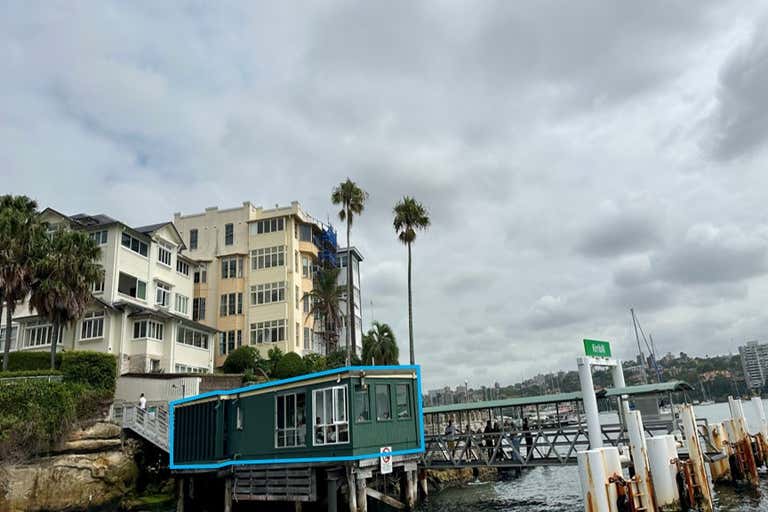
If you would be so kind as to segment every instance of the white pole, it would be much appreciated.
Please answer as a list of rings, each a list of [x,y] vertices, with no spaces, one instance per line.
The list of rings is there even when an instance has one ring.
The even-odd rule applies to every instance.
[[[584,500],[585,511],[592,512],[615,512],[618,494],[616,485],[609,485],[609,478],[622,475],[621,465],[617,447],[608,447],[578,452],[577,457],[579,468],[580,483]]]
[[[615,360],[616,365],[612,367],[612,375],[613,383],[615,388],[622,388],[626,387],[623,371],[622,360]],[[629,404],[626,395],[623,395],[619,398],[622,405],[622,414],[625,418],[629,412]]]
[[[759,424],[759,431],[763,436],[766,441],[768,441],[768,423],[766,419],[766,416],[761,397],[752,397],[751,402],[754,408],[758,418]]]
[[[579,357],[577,360],[582,396],[587,425],[590,448],[592,450],[603,447],[601,428],[599,420],[599,415],[596,396],[595,394],[591,370],[591,358],[587,357]]]
[[[702,494],[700,508],[703,512],[711,512],[713,509],[713,501],[711,484],[705,468],[704,454],[699,437],[693,405],[687,404],[682,406],[681,417],[683,429],[687,443],[690,460],[693,472],[693,476],[700,488]]]
[[[634,463],[635,472],[638,482],[638,489],[640,496],[640,502],[641,506],[650,511],[655,509],[652,493],[651,478],[648,457],[648,453],[641,414],[639,411],[628,411],[626,414],[626,421],[632,459]]]
[[[653,480],[654,499],[659,510],[675,510],[679,505],[679,494],[676,481],[677,471],[676,464],[671,462],[678,457],[674,435],[662,435],[647,438],[647,442],[649,465]]]

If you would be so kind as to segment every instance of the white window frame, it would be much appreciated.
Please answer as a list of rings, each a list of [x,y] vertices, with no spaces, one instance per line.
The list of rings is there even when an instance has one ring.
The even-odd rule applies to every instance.
[[[171,285],[160,281],[156,281],[156,297],[155,304],[159,306],[166,307],[170,308],[170,302],[172,289]],[[160,299],[162,294],[163,300],[161,301]]]
[[[119,272],[118,277],[118,294],[127,297],[143,301],[146,301],[147,287],[146,281],[144,281],[132,275],[128,274],[124,272]],[[136,295],[134,296],[124,293],[119,290],[120,274],[124,275],[128,278],[135,280]],[[141,297],[138,292],[139,292],[139,283],[143,284],[144,296],[145,297]]]
[[[93,283],[92,286],[92,293],[96,294],[100,294],[104,292],[105,282],[105,278],[100,279],[102,280]]]
[[[50,322],[39,321],[38,322],[30,323],[24,326],[22,339],[20,344],[17,340],[17,346],[24,348],[49,346],[52,344],[48,342],[48,331],[54,328]],[[60,337],[57,332],[53,332],[51,338],[52,343],[57,344],[60,342]]]
[[[287,319],[275,319],[277,320],[272,320],[254,323],[251,323],[250,336],[250,343],[252,344],[277,343],[286,341]],[[273,336],[272,335],[273,329],[277,329],[277,340],[272,340]],[[282,328],[282,336],[279,335]]]
[[[321,446],[347,444],[350,442],[349,428],[349,412],[348,387],[345,383],[345,385],[335,386],[312,390],[312,417],[313,427],[312,432],[313,446]],[[331,422],[326,421],[318,424],[317,420],[320,416],[317,410],[317,397],[318,393],[323,393],[324,401],[323,400],[324,408],[322,416],[325,416],[325,399],[327,391],[330,391],[331,401]],[[344,407],[342,409],[345,418],[341,420],[336,417],[338,410],[338,395],[337,390],[343,390]],[[340,427],[346,427],[347,437],[346,441],[339,441],[339,437]],[[329,441],[329,432],[335,432],[335,441]],[[322,438],[320,442],[317,428],[321,428]]]
[[[79,333],[79,341],[86,341],[100,339],[104,339],[105,315],[103,311],[94,311],[96,312],[87,313],[81,322]]]
[[[306,447],[306,432],[307,428],[306,419],[306,392],[296,392],[292,393],[279,394],[275,396],[275,429],[274,444],[275,448],[287,448]],[[304,423],[299,425],[299,409],[297,406],[297,399],[299,395],[304,395]],[[287,405],[288,397],[293,397],[293,427],[288,427],[288,409]],[[278,404],[281,397],[284,403],[283,420],[283,428],[278,428],[278,417],[279,409]],[[280,446],[280,432],[284,433],[283,440],[284,444]],[[287,443],[289,433],[293,439],[293,444]]]
[[[177,336],[176,341],[177,343],[208,351],[209,343],[209,335],[204,332],[184,326],[179,326],[177,330]]]
[[[251,305],[263,305],[281,302],[285,302],[286,298],[286,281],[279,281],[277,282],[258,284],[251,287]],[[277,294],[277,298],[273,300],[274,294]]]
[[[158,243],[158,263],[171,269],[172,262],[172,258],[173,250],[171,246],[162,243]],[[167,259],[167,262],[164,260]]]
[[[125,232],[121,233],[121,246],[142,257],[147,258],[149,254],[149,245],[147,242],[140,240],[140,239]],[[135,240],[138,250],[134,249],[133,244]],[[141,249],[143,246],[145,254],[142,254]],[[126,245],[126,240],[128,240],[128,244]]]
[[[280,246],[275,246],[251,250],[251,270],[261,270],[285,266],[286,245],[278,245]]]
[[[98,231],[94,231],[89,233],[90,238],[96,242],[99,246],[107,244],[108,240],[108,230],[100,230]]]
[[[186,315],[188,314],[189,306],[189,297],[177,293],[175,296],[175,310],[179,313]]]
[[[133,335],[132,339],[135,340],[149,339],[157,341],[163,341],[164,331],[164,324],[153,320],[143,319],[139,320],[134,320],[133,331]],[[145,332],[145,336],[136,336],[136,324],[146,323]]]
[[[176,269],[177,273],[186,277],[190,277],[190,267],[189,263],[185,261],[178,257],[177,256]]]

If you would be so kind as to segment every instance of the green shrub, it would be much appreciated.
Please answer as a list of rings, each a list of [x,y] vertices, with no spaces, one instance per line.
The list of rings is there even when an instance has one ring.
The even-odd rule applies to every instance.
[[[346,366],[346,352],[343,348],[330,353],[326,356],[326,360],[327,368],[330,369],[338,368]],[[361,365],[361,360],[356,354],[352,355],[350,364],[353,366],[357,366]]]
[[[290,352],[282,356],[277,364],[273,377],[280,379],[289,378],[307,373],[305,361],[299,355],[294,352]]]
[[[252,373],[258,368],[265,369],[267,365],[255,347],[249,346],[242,346],[230,353],[222,366],[222,370],[226,373],[244,373],[250,369]]]
[[[308,353],[303,357],[307,373],[310,373],[322,371],[327,369],[327,362],[325,357],[319,354],[315,353]]]
[[[87,385],[98,391],[113,393],[115,388],[117,360],[113,355],[89,351],[74,351],[62,353],[61,371],[65,382],[78,383]]]
[[[58,370],[28,370],[24,371],[14,371],[0,372],[0,379],[3,378],[28,377],[41,376],[60,375],[63,373]]]
[[[23,371],[46,370],[50,370],[50,352],[45,351],[43,352],[13,352],[9,354],[9,358],[8,371]],[[61,353],[56,353],[55,368],[59,368],[61,364]]]

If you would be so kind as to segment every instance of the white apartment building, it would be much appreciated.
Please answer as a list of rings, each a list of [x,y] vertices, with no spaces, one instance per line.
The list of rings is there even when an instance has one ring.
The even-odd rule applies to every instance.
[[[739,350],[745,378],[748,388],[757,389],[761,388],[765,385],[768,374],[768,344],[761,344],[756,341],[748,341],[745,346],[740,346]]]
[[[352,333],[351,338],[356,347],[356,352],[359,357],[362,353],[362,339],[363,335],[362,320],[362,300],[360,284],[360,264],[363,260],[361,253],[353,246],[349,250],[345,247],[339,248],[337,252],[338,264],[340,268],[338,282],[346,291],[347,276],[347,265],[350,259],[348,253],[352,255],[353,311],[354,321],[352,324]],[[347,320],[347,313],[346,294],[340,303],[343,319],[344,320],[339,341],[341,347],[346,343],[346,329],[349,324]]]
[[[174,219],[190,255],[200,263],[195,271],[194,318],[220,331],[215,353],[215,366],[221,366],[230,352],[243,345],[249,344],[257,348],[264,358],[270,349],[276,347],[286,353],[325,352],[326,348],[315,328],[308,292],[313,289],[313,278],[319,260],[327,256],[327,237],[332,235],[335,256],[335,232],[310,216],[295,201],[288,206],[265,209],[244,201],[241,206],[229,209],[207,208],[204,212],[184,215],[176,212]]]
[[[213,368],[213,351],[217,333],[216,329],[192,320],[193,273],[198,263],[182,254],[185,246],[179,233],[171,222],[133,228],[105,215],[79,215],[67,216],[49,208],[41,213],[42,219],[50,224],[50,229],[74,229],[87,231],[101,248],[101,263],[105,272],[105,280],[94,287],[92,303],[83,319],[53,335],[58,344],[57,350],[91,350],[115,354],[118,358],[120,374],[152,372],[211,372]],[[17,330],[12,350],[50,350],[47,333],[53,326],[23,305],[14,314],[14,326]]]

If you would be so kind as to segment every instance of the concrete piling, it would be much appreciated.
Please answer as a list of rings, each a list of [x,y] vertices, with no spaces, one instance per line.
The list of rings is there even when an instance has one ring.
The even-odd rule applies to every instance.
[[[693,484],[700,492],[696,493],[699,509],[703,512],[711,512],[713,509],[713,499],[711,485],[705,469],[704,452],[701,445],[694,411],[692,405],[688,404],[682,406],[681,411],[681,420],[689,455],[689,460],[692,472]]]
[[[585,511],[592,512],[617,512],[618,489],[616,485],[611,484],[610,480],[617,477],[622,478],[622,472],[618,449],[614,447],[608,447],[577,452],[580,482],[585,504]]]
[[[659,511],[680,511],[680,498],[677,483],[677,467],[675,462],[678,457],[675,439],[673,435],[663,435],[647,438],[647,442],[649,465],[653,480],[653,486],[654,500]]]

